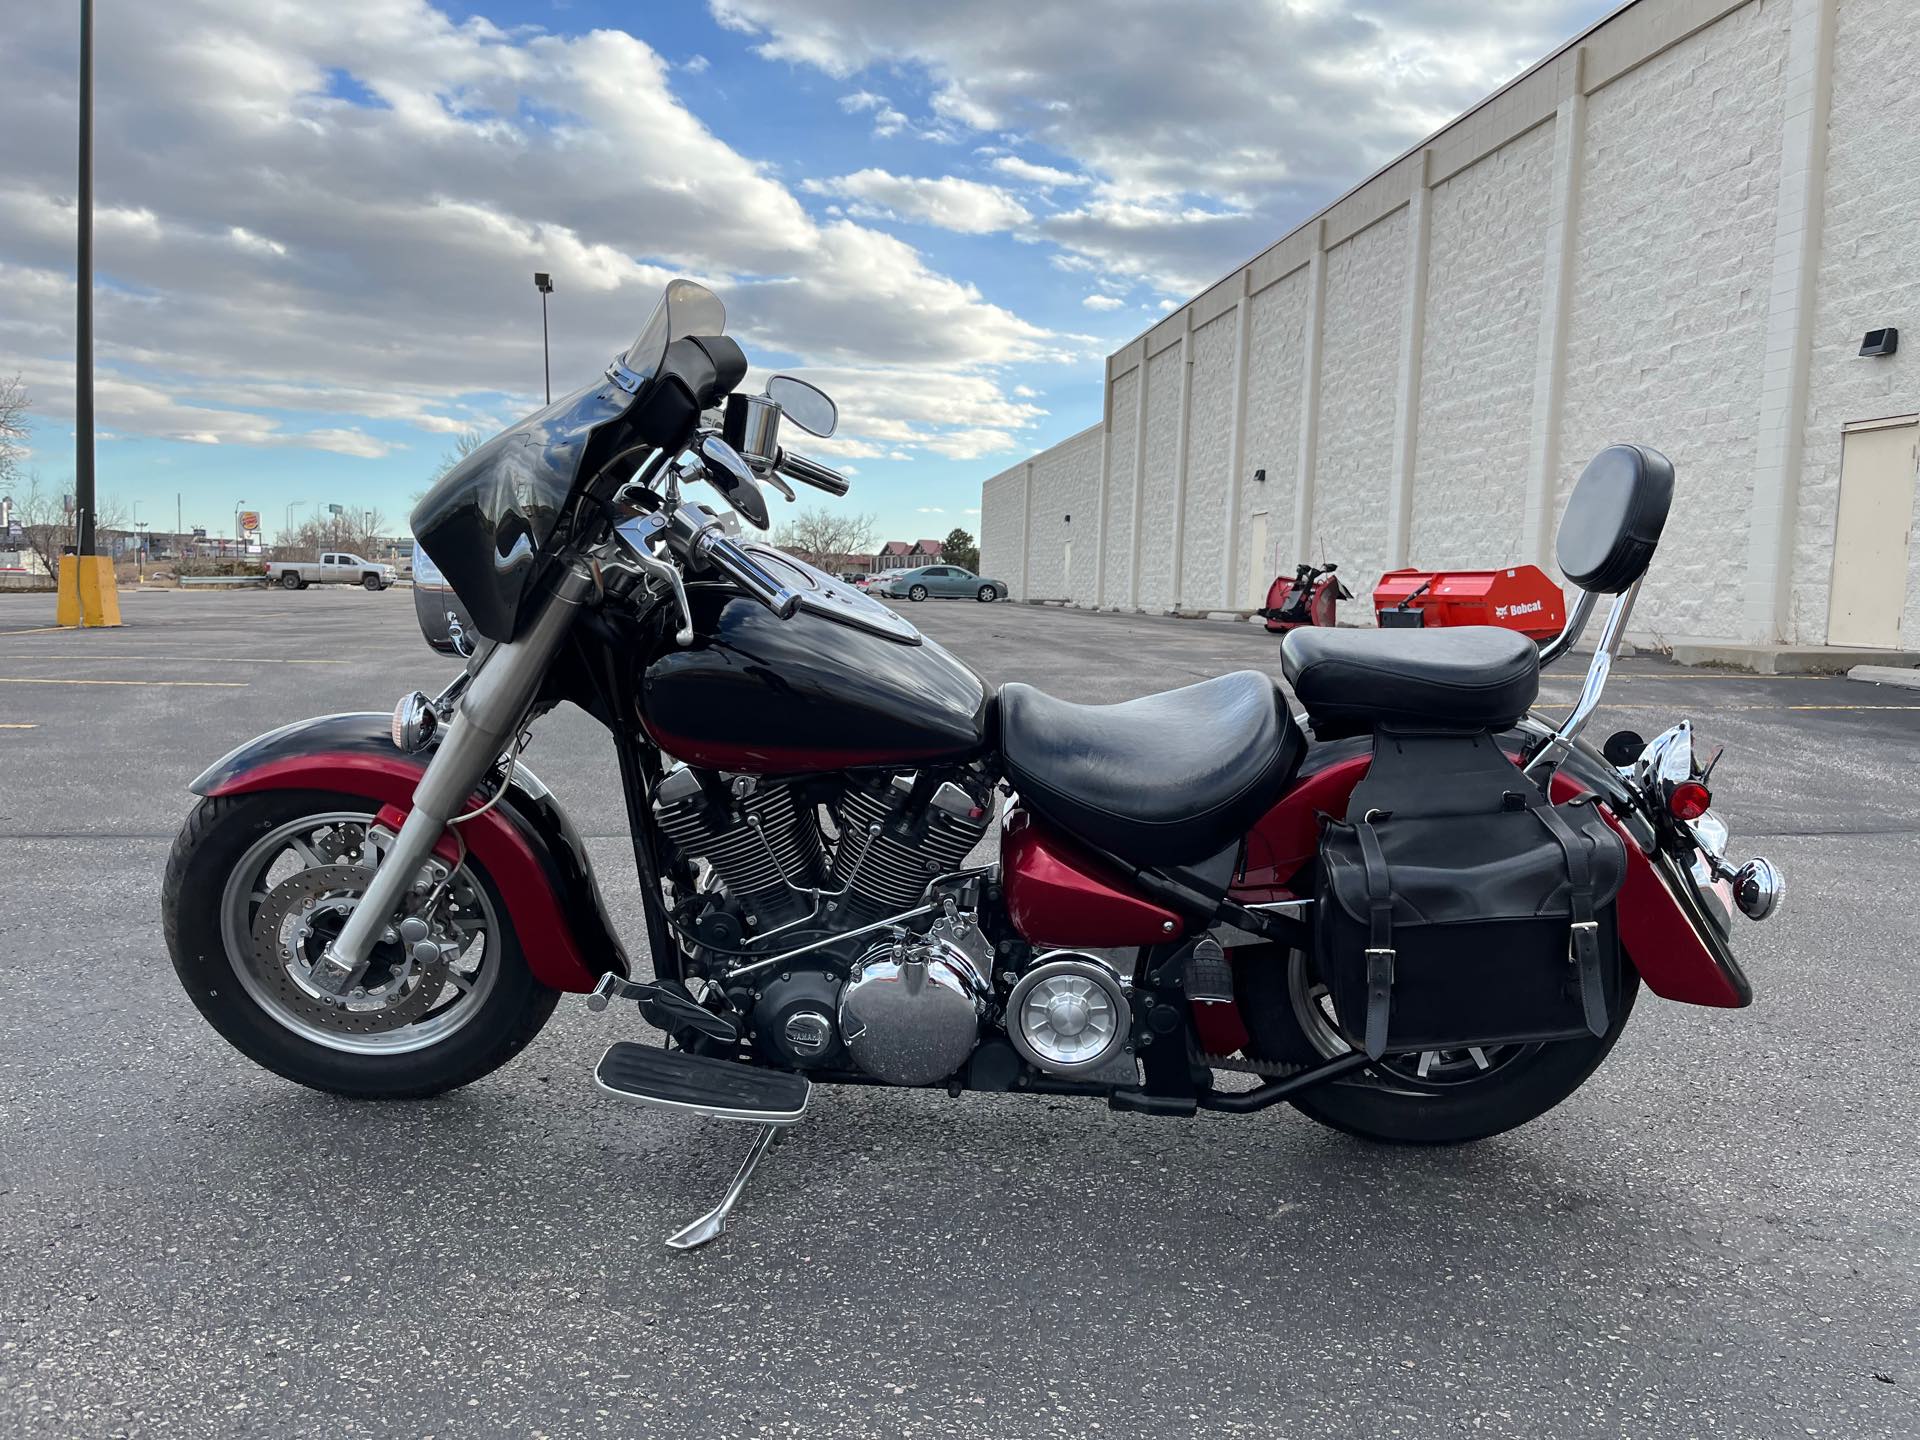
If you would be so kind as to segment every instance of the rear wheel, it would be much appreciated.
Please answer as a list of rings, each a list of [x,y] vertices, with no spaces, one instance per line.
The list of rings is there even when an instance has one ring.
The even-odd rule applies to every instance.
[[[295,572],[284,572],[280,579],[281,588],[291,591],[303,588],[299,575]]]
[[[1371,1141],[1399,1144],[1456,1144],[1487,1138],[1536,1119],[1572,1094],[1601,1064],[1625,1028],[1639,987],[1638,973],[1622,960],[1618,1003],[1606,1035],[1547,1043],[1473,1047],[1392,1054],[1352,1078],[1302,1091],[1291,1103],[1318,1122]],[[1327,991],[1304,952],[1263,945],[1235,951],[1235,992],[1250,1038],[1246,1053],[1253,1059],[1300,1065],[1316,1063],[1350,1051]]]
[[[920,602],[928,598],[929,591],[924,585],[916,584],[909,588],[908,595],[909,601]]]
[[[493,881],[472,860],[444,880],[425,871],[393,928],[375,945],[368,969],[348,995],[334,998],[312,983],[312,970],[327,942],[340,931],[376,865],[381,839],[370,832],[371,806],[358,797],[317,792],[271,791],[199,802],[172,848],[163,893],[163,927],[176,970],[197,1008],[230,1044],[267,1069],[306,1086],[357,1098],[418,1098],[441,1093],[488,1074],[523,1049],[551,1015],[559,994],[536,980],[528,968]]]

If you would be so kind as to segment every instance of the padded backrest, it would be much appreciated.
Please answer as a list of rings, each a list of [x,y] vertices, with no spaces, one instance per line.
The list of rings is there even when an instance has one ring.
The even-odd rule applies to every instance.
[[[1619,444],[1602,451],[1582,471],[1560,522],[1556,550],[1558,565],[1572,585],[1601,594],[1619,594],[1644,575],[1657,546],[1670,508],[1673,484],[1673,464],[1661,453],[1641,445]]]

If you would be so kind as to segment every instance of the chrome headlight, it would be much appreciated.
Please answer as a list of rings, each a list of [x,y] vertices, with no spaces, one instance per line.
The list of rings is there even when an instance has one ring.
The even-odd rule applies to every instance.
[[[432,738],[439,725],[439,718],[430,700],[421,692],[416,690],[403,697],[396,706],[392,718],[390,732],[392,741],[400,751],[411,753],[423,748]]]

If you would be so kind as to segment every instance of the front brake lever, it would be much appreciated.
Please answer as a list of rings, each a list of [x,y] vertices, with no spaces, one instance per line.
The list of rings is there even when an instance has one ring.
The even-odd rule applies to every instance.
[[[663,560],[651,551],[650,541],[665,530],[667,518],[657,512],[635,517],[614,527],[635,567],[650,576],[664,580],[670,588],[680,611],[681,624],[676,634],[676,642],[683,646],[692,644],[694,636],[690,606],[680,569],[669,560]]]
[[[775,470],[770,467],[763,472],[756,469],[756,474],[760,480],[776,489],[788,502],[796,501],[796,493]]]

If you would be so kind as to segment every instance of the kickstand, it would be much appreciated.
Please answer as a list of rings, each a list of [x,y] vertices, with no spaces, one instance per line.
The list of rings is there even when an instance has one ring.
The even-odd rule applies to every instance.
[[[760,1161],[772,1143],[779,1137],[784,1126],[763,1124],[756,1127],[756,1134],[746,1156],[718,1204],[669,1238],[665,1244],[677,1250],[693,1249],[713,1241],[725,1232],[728,1218]]]

